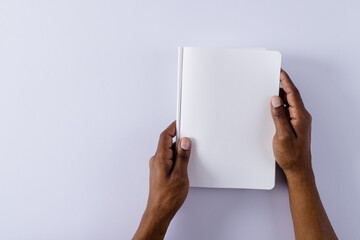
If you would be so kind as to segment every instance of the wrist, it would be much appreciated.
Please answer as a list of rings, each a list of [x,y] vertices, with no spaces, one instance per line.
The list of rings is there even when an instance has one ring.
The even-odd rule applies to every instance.
[[[167,228],[171,221],[172,217],[166,216],[164,216],[163,211],[160,209],[152,207],[147,207],[144,213],[143,217],[148,223],[152,225],[156,225],[158,227],[165,227]]]
[[[312,168],[307,168],[309,169],[295,170],[290,170],[284,171],[288,184],[289,185],[293,185],[293,184],[305,186],[314,185],[315,183],[315,177]]]
[[[154,240],[163,239],[166,233],[168,227],[170,223],[171,219],[168,219],[161,217],[161,212],[155,209],[147,207],[145,211],[141,220],[140,225],[137,232],[134,237],[133,240],[145,240],[149,239]]]

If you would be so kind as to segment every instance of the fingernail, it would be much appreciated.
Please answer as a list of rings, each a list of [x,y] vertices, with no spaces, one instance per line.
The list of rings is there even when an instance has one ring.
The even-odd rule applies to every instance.
[[[190,146],[190,139],[188,138],[183,138],[182,140],[181,138],[181,143],[180,147],[184,150],[189,150]]]
[[[281,101],[280,97],[276,96],[274,96],[271,98],[272,106],[275,108],[280,107],[282,104],[282,99]]]

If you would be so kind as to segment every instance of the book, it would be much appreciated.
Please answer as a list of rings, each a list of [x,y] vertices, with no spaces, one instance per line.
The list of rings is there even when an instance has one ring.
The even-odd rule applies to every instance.
[[[183,137],[189,137],[192,141],[192,151],[189,162],[188,169],[190,187],[230,188],[263,189],[272,189],[275,184],[275,162],[272,147],[272,141],[275,130],[270,111],[270,97],[279,94],[279,82],[281,67],[281,56],[280,52],[263,49],[232,49],[179,47],[178,76],[177,121],[177,141]]]

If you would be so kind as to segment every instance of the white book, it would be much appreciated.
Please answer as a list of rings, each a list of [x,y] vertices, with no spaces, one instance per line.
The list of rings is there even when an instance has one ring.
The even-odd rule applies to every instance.
[[[227,49],[180,47],[179,52],[178,81],[177,132],[178,140],[183,137],[190,137],[192,141],[192,150],[188,169],[190,186],[195,187],[266,189],[272,189],[275,184],[275,162],[272,147],[272,140],[275,130],[270,111],[270,97],[279,93],[279,83],[281,64],[281,56],[280,52],[261,49]]]

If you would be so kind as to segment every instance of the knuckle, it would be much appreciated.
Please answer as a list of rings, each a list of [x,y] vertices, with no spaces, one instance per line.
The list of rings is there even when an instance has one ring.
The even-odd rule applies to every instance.
[[[281,142],[287,142],[291,141],[292,137],[292,136],[289,132],[285,131],[280,131],[282,132],[277,132],[276,134],[276,138]]]
[[[274,116],[275,118],[280,119],[284,118],[286,117],[286,113],[282,107],[275,109]]]
[[[290,94],[291,94],[297,98],[299,98],[297,99],[301,98],[301,94],[297,87],[295,85],[291,90]]]
[[[167,159],[172,159],[173,157],[173,151],[169,149],[168,151],[167,149],[166,155]]]
[[[183,152],[181,152],[177,154],[177,158],[184,160],[187,160],[188,156],[188,154]]]
[[[157,157],[161,159],[165,159],[166,157],[166,153],[164,151],[161,151],[157,152]]]
[[[294,95],[300,96],[301,95],[300,92],[297,87],[294,87],[292,91]]]

